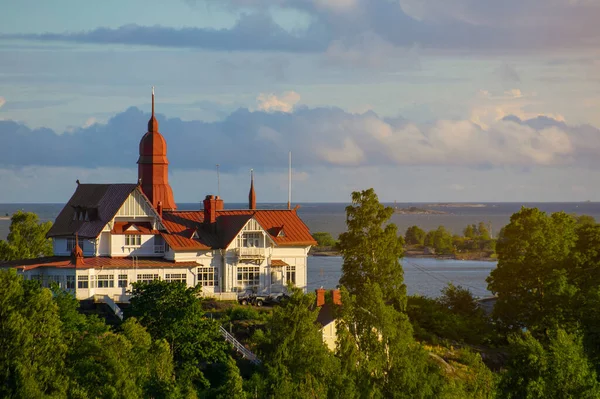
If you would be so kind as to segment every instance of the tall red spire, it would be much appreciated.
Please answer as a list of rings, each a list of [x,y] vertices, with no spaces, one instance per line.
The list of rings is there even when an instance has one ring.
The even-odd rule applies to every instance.
[[[256,209],[256,196],[254,188],[254,176],[252,168],[251,171],[251,185],[249,195],[249,209],[254,210],[252,209]]]
[[[164,137],[159,133],[157,120],[154,111],[155,99],[153,86],[152,93],[152,114],[148,124],[148,131],[141,139],[139,148],[138,171],[138,181],[141,181],[141,186],[142,190],[152,203],[156,209],[160,201],[163,210],[177,209],[174,199],[172,191],[168,181],[168,170],[167,147]]]

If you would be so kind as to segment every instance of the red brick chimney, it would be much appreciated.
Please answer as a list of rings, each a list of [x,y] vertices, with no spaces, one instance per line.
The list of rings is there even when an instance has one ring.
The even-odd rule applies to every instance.
[[[325,303],[325,294],[326,290],[322,288],[319,288],[315,290],[316,292],[316,306],[319,307],[323,306]]]
[[[212,195],[207,195],[203,202],[204,206],[204,224],[214,224],[216,221],[217,199]]]
[[[224,203],[223,199],[218,196],[215,197],[216,211],[223,210],[224,208]]]
[[[159,201],[157,205],[157,211],[158,215],[162,218],[162,212],[163,210],[162,201]]]
[[[335,289],[331,290],[332,297],[332,301],[334,305],[341,305],[342,303],[341,298],[341,294],[339,289]]]
[[[72,251],[71,252],[71,258],[70,263],[76,267],[80,267],[84,265],[84,256],[83,251],[79,245],[78,244],[79,240],[78,239],[78,235],[76,232],[75,239],[75,245]]]

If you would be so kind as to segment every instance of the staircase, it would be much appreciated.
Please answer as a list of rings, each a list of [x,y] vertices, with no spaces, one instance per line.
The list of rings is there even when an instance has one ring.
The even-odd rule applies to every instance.
[[[114,301],[114,300],[107,295],[96,294],[95,296],[94,294],[94,302],[99,303],[103,303],[107,304],[117,317],[122,321],[123,319],[123,312],[120,308]]]
[[[256,355],[246,348],[238,341],[236,340],[234,336],[229,333],[222,325],[219,328],[221,334],[227,342],[229,342],[233,345],[236,350],[252,363],[258,366],[261,362],[256,356]]]

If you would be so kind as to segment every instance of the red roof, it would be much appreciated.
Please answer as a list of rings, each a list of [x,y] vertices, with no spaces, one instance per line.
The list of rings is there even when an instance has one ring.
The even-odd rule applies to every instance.
[[[287,263],[282,260],[278,259],[272,259],[271,264],[272,267],[278,267],[289,266]]]
[[[195,261],[182,262],[174,262],[166,260],[162,258],[136,258],[135,264],[131,257],[116,258],[104,257],[89,257],[84,259],[84,264],[77,267],[78,269],[101,268],[117,268],[121,269],[132,268],[161,268],[192,267],[200,265]],[[61,257],[55,256],[51,257],[14,261],[4,264],[0,264],[0,267],[14,267],[25,271],[42,267],[69,268],[76,268],[72,262],[70,257]]]
[[[295,210],[222,210],[217,212],[217,217],[241,216],[244,215],[253,216],[256,220],[269,234],[275,243],[280,246],[305,246],[317,244],[310,233],[308,228],[297,214]],[[283,234],[279,233],[283,230]]]
[[[115,222],[113,228],[111,232],[113,234],[159,234],[158,230],[153,230],[151,222]],[[134,229],[127,231],[133,225]]]
[[[162,233],[166,243],[174,250],[210,250],[215,242],[215,237],[211,234],[205,231],[202,224],[204,217],[203,211],[164,211],[162,223],[169,233]],[[196,230],[198,234],[198,238],[191,238]]]
[[[309,229],[298,216],[295,210],[217,210],[216,215],[216,224],[208,226],[204,223],[204,211],[163,211],[163,223],[168,232],[162,234],[167,244],[176,250],[207,250],[215,248],[224,248],[228,246],[248,221],[253,217],[266,230],[272,240],[279,246],[305,246],[317,244],[311,235]],[[191,239],[194,230],[199,234],[197,239]]]

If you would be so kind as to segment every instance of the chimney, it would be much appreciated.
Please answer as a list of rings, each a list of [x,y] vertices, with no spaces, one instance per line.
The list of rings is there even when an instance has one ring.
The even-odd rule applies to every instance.
[[[340,305],[342,304],[341,299],[341,293],[339,289],[333,289],[332,291],[331,289],[332,301],[334,305]]]
[[[214,209],[217,211],[223,210],[224,208],[224,203],[223,199],[218,196],[216,196],[215,199],[216,208]]]
[[[249,195],[249,209],[252,210],[256,209],[256,197],[254,187],[254,176],[252,168],[251,170],[251,185]]]
[[[216,222],[216,215],[217,201],[213,195],[207,195],[203,202],[204,204],[204,223],[211,225]]]
[[[316,306],[319,307],[323,306],[325,303],[325,294],[326,290],[322,288],[319,288],[315,290],[316,292]]]
[[[162,205],[162,201],[159,201],[157,205],[157,211],[158,215],[162,218],[162,213],[163,209]]]
[[[80,267],[84,265],[84,258],[83,251],[79,245],[78,244],[79,240],[78,239],[78,235],[76,232],[75,239],[75,245],[71,253],[71,258],[70,263],[76,267]]]

